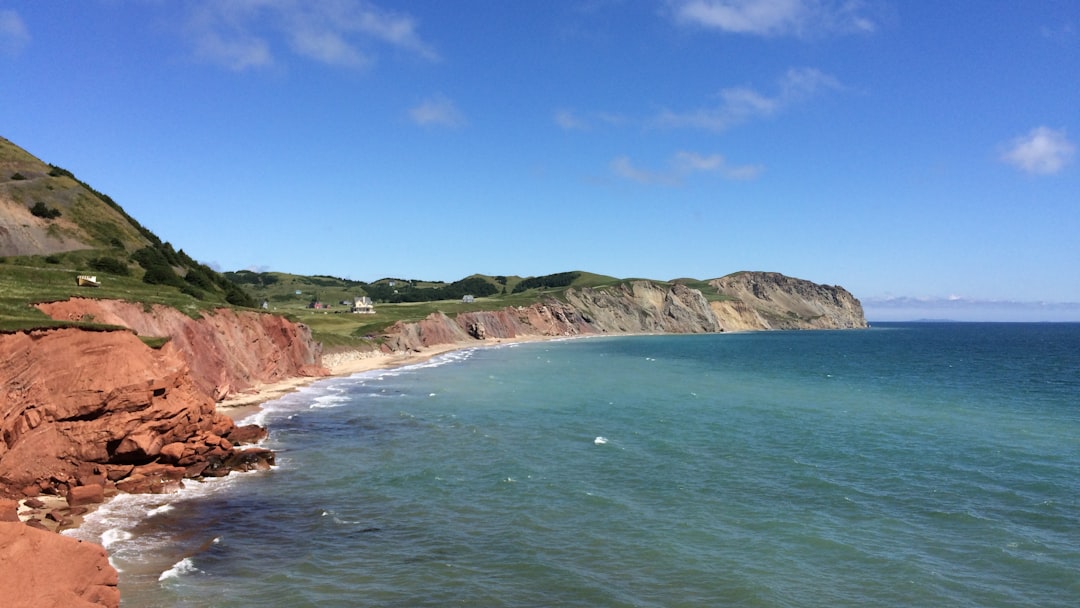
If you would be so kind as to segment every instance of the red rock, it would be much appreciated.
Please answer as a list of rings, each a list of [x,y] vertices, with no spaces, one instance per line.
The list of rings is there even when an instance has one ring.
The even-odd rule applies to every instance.
[[[47,505],[44,502],[36,498],[29,498],[24,501],[24,505],[31,508],[43,508]]]
[[[227,438],[234,444],[245,444],[256,443],[267,437],[267,430],[257,425],[252,424],[236,427],[233,432],[229,434]]]
[[[78,486],[104,486],[107,481],[107,476],[100,474],[96,474],[78,478]]]
[[[121,480],[116,482],[116,486],[119,491],[130,493],[150,493],[149,489],[153,482],[144,475],[133,474]]]
[[[20,521],[18,515],[18,504],[15,500],[4,499],[0,498],[0,522],[16,522]]]
[[[114,482],[122,479],[128,476],[134,468],[134,465],[112,465],[107,468],[107,479]]]
[[[122,460],[133,461],[146,461],[158,455],[164,444],[162,436],[158,433],[146,431],[134,433],[123,438],[114,452],[114,457]]]
[[[180,461],[184,454],[185,448],[185,444],[180,442],[174,442],[161,447],[160,454],[164,462],[176,463]]]
[[[275,462],[275,457],[273,451],[262,448],[249,448],[232,453],[228,463],[228,468],[239,470],[265,470],[270,468]]]
[[[101,546],[81,541],[23,524],[0,522],[0,598],[6,608],[99,607],[115,608],[119,606],[118,576],[116,570],[109,564],[106,552]]]
[[[89,504],[96,504],[104,502],[104,489],[103,485],[88,485],[71,488],[67,497],[67,501],[70,506],[79,506]]]

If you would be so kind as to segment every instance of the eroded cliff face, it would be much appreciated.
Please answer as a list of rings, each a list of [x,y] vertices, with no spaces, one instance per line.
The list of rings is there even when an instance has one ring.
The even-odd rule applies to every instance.
[[[196,320],[173,308],[161,306],[150,307],[123,301],[74,298],[69,300],[39,304],[38,308],[54,319],[77,321],[81,320],[128,327],[141,336],[170,338],[165,348],[176,352],[186,361],[193,380],[200,389],[220,400],[235,392],[241,392],[257,384],[273,382],[292,377],[324,374],[319,365],[320,346],[312,340],[309,329],[277,315],[219,309]]]
[[[701,291],[679,284],[659,284],[649,281],[634,281],[609,287],[570,289],[565,292],[565,301],[552,298],[530,306],[491,311],[463,313],[453,318],[437,312],[418,323],[398,323],[388,329],[383,337],[383,349],[390,351],[418,350],[435,345],[474,339],[506,339],[524,336],[570,336],[598,334],[655,333],[704,333],[780,329],[834,329],[867,327],[860,302],[843,288],[821,285],[775,273],[745,272],[709,282],[718,292],[711,302]]]
[[[861,303],[843,287],[818,284],[772,272],[739,272],[709,282],[722,294],[734,300],[727,302],[713,303],[718,315],[731,315],[732,324],[741,323],[751,325],[742,329],[843,329],[867,327]]]
[[[132,330],[93,331],[71,328],[0,334],[0,493],[16,497],[53,493],[97,503],[107,491],[158,492],[173,490],[186,478],[225,475],[231,470],[267,467],[274,459],[268,450],[236,447],[261,436],[260,429],[237,428],[230,418],[215,411],[215,396],[291,376],[326,373],[319,366],[319,351],[306,329],[277,316],[222,310],[195,320],[169,308],[80,299],[40,306],[56,318],[89,319],[128,327]],[[171,339],[162,348],[152,350],[134,332]]]

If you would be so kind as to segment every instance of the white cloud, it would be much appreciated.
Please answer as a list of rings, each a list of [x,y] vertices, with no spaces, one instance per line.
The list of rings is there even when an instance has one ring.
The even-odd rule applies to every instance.
[[[215,32],[204,32],[196,42],[196,53],[198,57],[224,66],[232,70],[241,71],[251,68],[270,66],[273,62],[268,43],[262,39],[245,35],[235,35],[227,39]]]
[[[644,184],[677,185],[679,182],[678,176],[671,173],[660,172],[656,172],[634,166],[627,156],[621,156],[616,158],[611,162],[610,166],[614,174],[622,178]]]
[[[589,128],[588,124],[574,112],[569,110],[560,110],[555,113],[554,122],[560,127],[566,130],[585,130]]]
[[[410,116],[415,123],[422,126],[462,127],[466,125],[467,121],[454,102],[447,97],[439,95],[424,101],[409,110]]]
[[[718,174],[728,180],[747,180],[756,178],[764,171],[764,167],[760,165],[730,165],[724,156],[717,154],[702,156],[695,153],[682,151],[676,154],[673,165],[678,173],[685,175],[698,172]]]
[[[1057,173],[1071,161],[1075,153],[1075,145],[1069,141],[1064,130],[1055,130],[1041,126],[1031,130],[1028,134],[1015,138],[1003,153],[1000,159],[1027,173],[1037,175],[1048,175]]]
[[[10,10],[0,10],[0,53],[13,55],[18,53],[29,44],[31,38],[28,30],[17,12]]]
[[[554,121],[559,127],[565,130],[571,130],[586,131],[590,130],[595,126],[623,126],[632,121],[623,115],[609,112],[593,112],[584,114],[566,109],[562,109],[555,112]]]
[[[816,69],[810,68],[793,68],[788,70],[778,83],[778,93],[770,97],[748,87],[734,87],[720,90],[718,105],[686,111],[663,110],[656,120],[660,126],[701,128],[713,131],[722,131],[753,119],[767,117],[827,90],[838,90],[844,88],[837,79]]]
[[[866,5],[858,0],[670,0],[669,4],[674,18],[678,22],[733,33],[767,36],[785,36],[812,37],[835,33],[860,32],[873,32],[877,27],[874,21],[866,15]]]
[[[627,156],[616,157],[610,164],[611,170],[619,177],[640,183],[673,186],[681,185],[685,179],[694,174],[701,173],[718,175],[727,180],[748,180],[757,178],[765,169],[759,165],[730,165],[724,156],[717,154],[705,156],[693,152],[679,151],[671,160],[667,169],[659,171],[651,170],[635,166]]]
[[[299,56],[326,64],[348,67],[366,67],[374,61],[369,47],[379,43],[412,53],[428,60],[438,60],[438,54],[418,35],[415,21],[409,16],[385,11],[364,0],[321,0],[317,3],[298,0],[209,0],[190,5],[188,16],[188,31],[198,57],[237,70],[270,66],[275,63],[275,38],[281,38],[290,51]]]

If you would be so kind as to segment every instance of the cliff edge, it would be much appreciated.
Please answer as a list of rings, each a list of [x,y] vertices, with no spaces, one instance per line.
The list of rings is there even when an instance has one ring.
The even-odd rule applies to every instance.
[[[632,280],[609,286],[568,288],[560,298],[549,297],[529,306],[510,307],[493,311],[464,312],[452,318],[444,313],[434,313],[419,322],[397,322],[381,335],[382,349],[391,352],[411,350],[418,351],[431,346],[477,339],[509,339],[528,336],[566,336],[644,333],[704,333],[788,329],[850,329],[867,327],[861,304],[854,296],[841,287],[823,285],[770,272],[742,272],[706,282],[709,294],[681,283],[661,283],[645,280]]]

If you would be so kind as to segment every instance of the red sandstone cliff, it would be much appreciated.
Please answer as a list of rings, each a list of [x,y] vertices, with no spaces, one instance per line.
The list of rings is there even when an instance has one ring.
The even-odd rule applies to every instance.
[[[230,418],[215,411],[215,399],[263,383],[301,375],[321,375],[319,348],[306,328],[278,316],[222,309],[195,320],[169,307],[150,307],[123,302],[78,299],[39,305],[42,310],[57,319],[88,320],[130,328],[126,330],[97,331],[69,328],[0,334],[0,496],[20,497],[48,493],[64,495],[71,506],[102,501],[108,491],[165,492],[178,488],[185,478],[225,475],[230,471],[266,467],[273,463],[273,454],[261,448],[238,449],[237,444],[260,438],[261,429],[237,428]],[[0,499],[0,606],[68,607],[119,606],[117,576],[102,547],[13,522],[13,503]],[[138,335],[170,339],[160,350],[148,347]]]
[[[41,309],[60,319],[88,319],[128,327],[135,331],[88,331],[72,328],[0,334],[0,489],[0,493],[18,497],[43,492],[91,494],[94,487],[140,492],[170,490],[185,478],[225,474],[232,469],[264,466],[273,455],[258,449],[238,450],[234,444],[245,439],[228,417],[215,412],[214,401],[232,391],[293,376],[325,373],[319,366],[319,351],[306,328],[274,315],[220,310],[196,320],[164,306],[150,308],[123,302],[78,299],[41,305]],[[171,339],[157,351],[145,345],[135,333]]]

